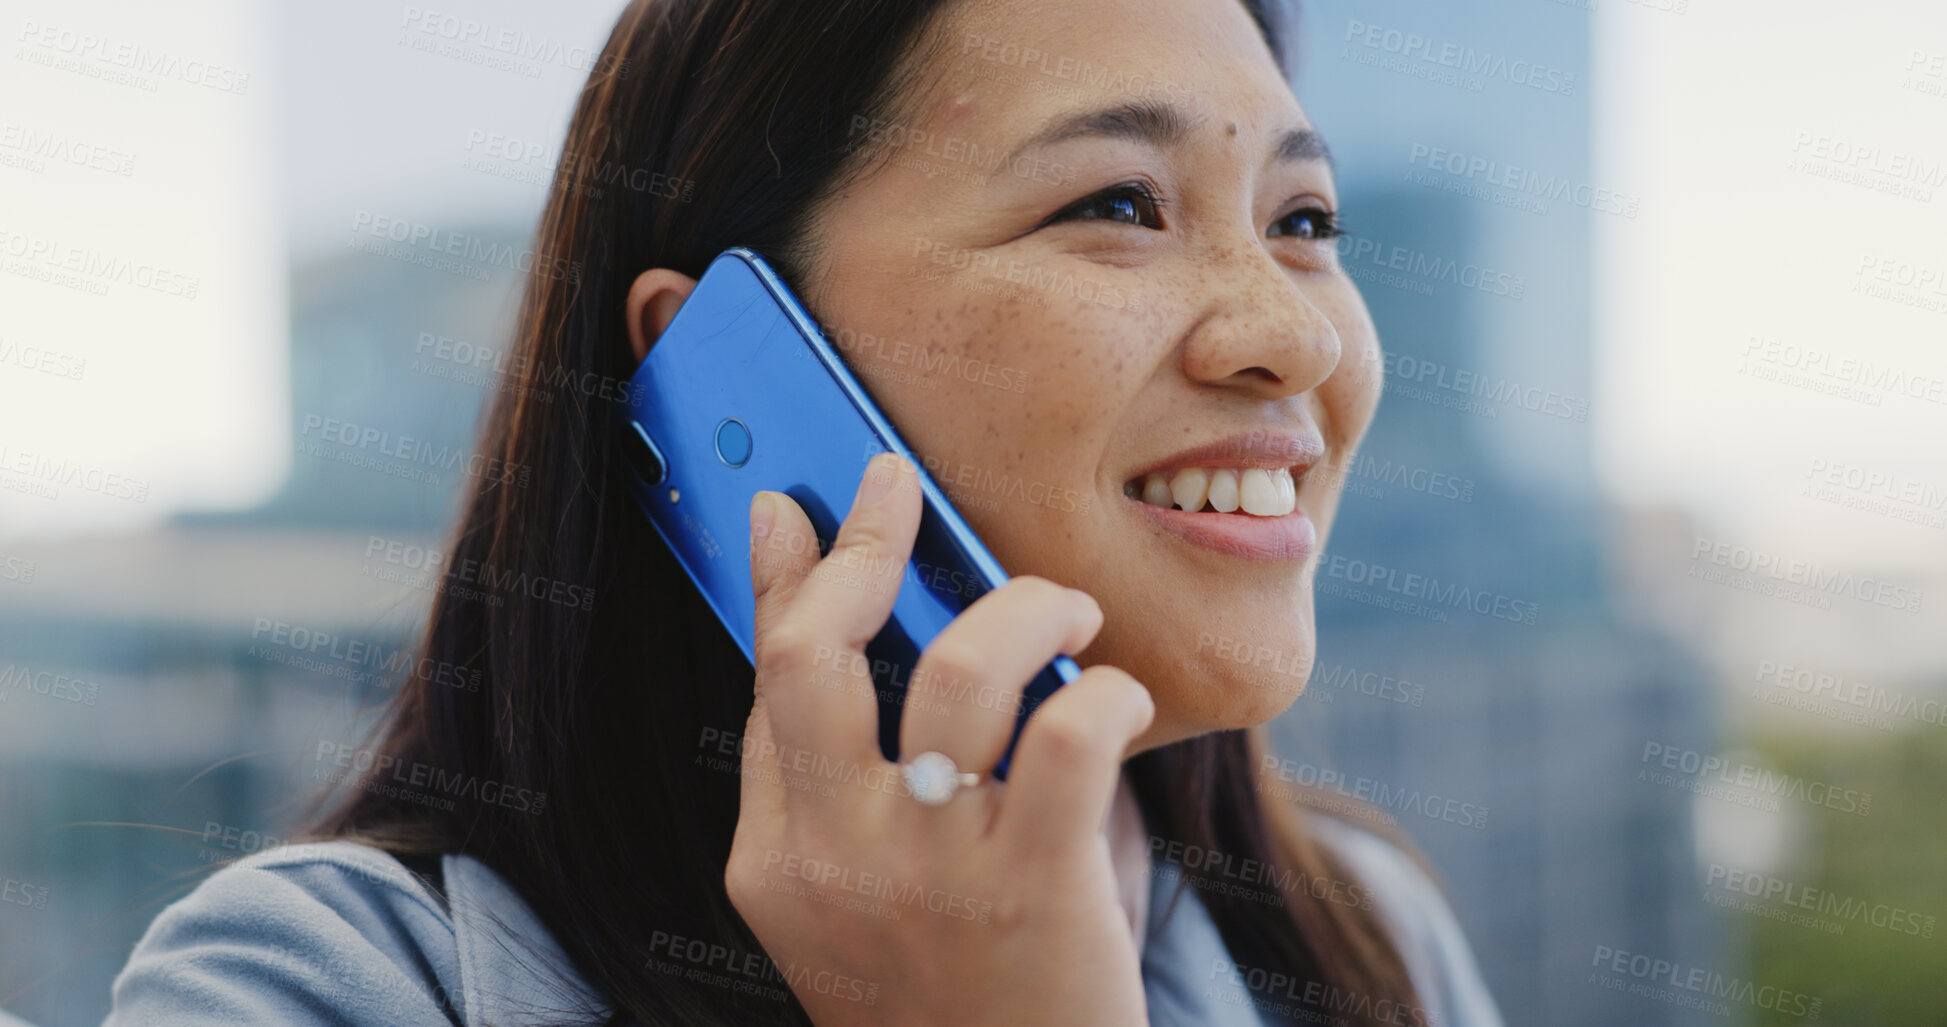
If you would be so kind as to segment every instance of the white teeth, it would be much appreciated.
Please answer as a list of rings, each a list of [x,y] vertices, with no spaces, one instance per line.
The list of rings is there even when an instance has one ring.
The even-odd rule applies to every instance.
[[[1174,496],[1168,479],[1162,473],[1152,472],[1145,477],[1142,487],[1141,497],[1144,502],[1154,506],[1169,507],[1174,501]]]
[[[1289,469],[1184,468],[1169,476],[1155,471],[1125,486],[1125,492],[1150,505],[1168,508],[1173,506],[1195,513],[1209,507],[1221,513],[1241,512],[1252,516],[1275,517],[1289,515],[1296,509],[1297,487]]]
[[[1177,472],[1170,481],[1169,487],[1177,506],[1185,511],[1196,512],[1202,508],[1207,497],[1209,482],[1209,474],[1201,468],[1185,468]]]
[[[1208,499],[1212,508],[1221,513],[1235,512],[1239,506],[1239,492],[1237,471],[1229,468],[1220,468],[1213,472],[1210,479]]]
[[[1244,471],[1239,480],[1239,505],[1246,513],[1259,516],[1275,516],[1281,502],[1280,492],[1265,469],[1253,468]]]

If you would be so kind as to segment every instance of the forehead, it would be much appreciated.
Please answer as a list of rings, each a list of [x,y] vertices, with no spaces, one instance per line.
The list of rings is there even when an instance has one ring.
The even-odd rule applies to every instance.
[[[1134,100],[1174,106],[1205,130],[1213,123],[1220,132],[1233,123],[1270,132],[1304,120],[1298,106],[1254,20],[1239,0],[964,0],[947,8],[916,74],[921,98],[912,121],[937,131],[981,135],[991,140],[1026,136],[1061,114]]]

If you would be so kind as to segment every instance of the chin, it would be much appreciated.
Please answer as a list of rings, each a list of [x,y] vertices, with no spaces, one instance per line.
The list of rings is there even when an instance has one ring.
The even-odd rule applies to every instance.
[[[1243,642],[1244,631],[1227,634],[1208,630],[1173,639],[1169,651],[1158,650],[1161,640],[1123,652],[1089,650],[1087,663],[1101,662],[1122,668],[1148,687],[1156,708],[1155,720],[1139,747],[1151,748],[1208,732],[1250,728],[1269,722],[1289,709],[1302,693],[1315,661],[1315,634],[1308,608],[1298,626],[1285,621],[1275,633],[1259,628],[1252,637],[1274,639],[1273,644]]]

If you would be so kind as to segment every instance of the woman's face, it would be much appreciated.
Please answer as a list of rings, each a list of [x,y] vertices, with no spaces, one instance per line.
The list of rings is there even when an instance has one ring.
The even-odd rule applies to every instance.
[[[966,0],[949,14],[936,60],[916,66],[923,85],[909,120],[888,124],[853,118],[854,144],[888,146],[890,160],[821,206],[811,230],[819,248],[804,298],[930,471],[1011,574],[1037,574],[1091,593],[1104,609],[1104,628],[1078,661],[1119,665],[1149,687],[1158,713],[1142,746],[1268,721],[1297,697],[1314,661],[1313,577],[1339,502],[1343,468],[1378,404],[1377,342],[1370,318],[1329,237],[1337,199],[1329,162],[1249,15],[1237,0]],[[1201,513],[1168,508],[1176,498],[1173,484]],[[1205,508],[1197,476],[1209,478],[1216,493]]]

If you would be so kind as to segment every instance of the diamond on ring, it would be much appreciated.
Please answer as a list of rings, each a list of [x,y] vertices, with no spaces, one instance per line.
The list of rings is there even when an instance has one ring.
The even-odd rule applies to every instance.
[[[914,798],[924,804],[939,805],[948,802],[961,786],[972,786],[978,783],[980,775],[970,772],[961,772],[951,757],[936,751],[929,751],[917,755],[901,764],[902,776]]]

